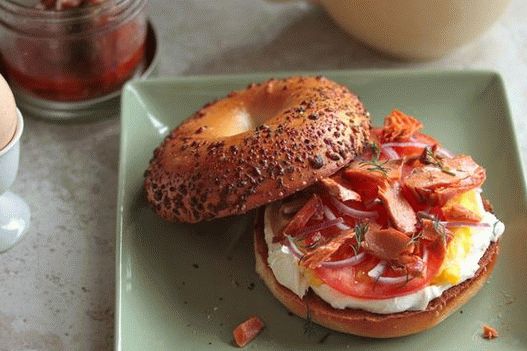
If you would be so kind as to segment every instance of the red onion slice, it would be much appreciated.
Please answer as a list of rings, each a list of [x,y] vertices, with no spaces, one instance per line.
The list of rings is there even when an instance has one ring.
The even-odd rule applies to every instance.
[[[325,217],[329,220],[333,220],[337,218],[330,208],[324,205],[323,209]],[[343,223],[340,223],[336,225],[337,227],[338,228],[342,230],[347,230],[351,228],[347,225]]]
[[[365,254],[366,253],[362,252],[356,255],[342,260],[336,261],[329,261],[323,262],[322,261],[321,266],[327,268],[339,268],[357,265],[358,264],[363,261],[365,257]]]
[[[382,260],[366,274],[370,277],[374,279],[377,279],[384,273],[387,263],[386,261]]]
[[[448,228],[468,227],[481,228],[487,228],[491,226],[489,223],[483,222],[468,222],[458,221],[460,222],[454,221],[439,221],[439,225],[440,224]],[[419,218],[423,218],[435,221],[436,217],[429,213],[424,211],[420,211],[416,214]]]
[[[442,224],[449,228],[467,227],[482,228],[486,228],[490,227],[490,223],[480,222],[475,222],[477,223],[471,222],[441,222],[441,224]]]
[[[382,150],[388,158],[389,159],[391,160],[400,158],[399,154],[391,147],[389,146],[382,145]]]
[[[337,200],[333,198],[331,198],[331,200],[334,206],[341,212],[352,217],[357,218],[374,218],[378,217],[378,213],[375,211],[365,211],[354,209],[350,207],[349,207]]]
[[[379,283],[384,284],[395,284],[406,283],[409,279],[410,278],[406,276],[392,277],[384,277],[382,276],[377,279],[378,284]]]
[[[454,154],[447,149],[443,148],[444,147],[439,147],[436,152],[439,156],[446,158],[453,158],[454,156]]]
[[[448,158],[453,158],[454,156],[454,154],[450,151],[447,149],[442,147],[438,147],[436,153],[443,157]],[[409,140],[412,142],[416,142],[419,143],[421,142],[417,141],[415,137],[411,137]],[[430,146],[432,145],[427,145]]]
[[[294,256],[298,259],[301,259],[303,256],[304,255],[296,245],[294,242],[294,241],[290,236],[286,236],[287,239],[286,246],[293,255]]]
[[[307,227],[304,228],[296,233],[295,232],[295,236],[301,237],[308,234],[326,229],[339,224],[343,222],[343,217],[339,217],[334,219],[330,220],[314,225]]]
[[[382,145],[383,148],[390,147],[413,147],[424,148],[431,145],[428,144],[416,141],[409,141],[407,142],[392,142],[386,143]]]

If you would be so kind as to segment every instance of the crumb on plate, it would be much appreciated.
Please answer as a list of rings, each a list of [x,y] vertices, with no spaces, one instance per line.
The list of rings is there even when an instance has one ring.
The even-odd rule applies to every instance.
[[[484,325],[483,328],[483,337],[486,339],[493,339],[498,337],[498,333],[496,329],[488,325]]]

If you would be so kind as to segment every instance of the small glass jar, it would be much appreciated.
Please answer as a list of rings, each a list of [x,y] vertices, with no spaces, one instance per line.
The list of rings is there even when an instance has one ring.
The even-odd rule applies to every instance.
[[[36,99],[69,104],[94,100],[120,90],[123,84],[140,70],[145,53],[145,42],[147,31],[145,8],[146,0],[108,0],[95,5],[60,11],[41,10],[35,7],[37,0],[1,0],[0,5],[0,52],[1,66],[16,94]]]

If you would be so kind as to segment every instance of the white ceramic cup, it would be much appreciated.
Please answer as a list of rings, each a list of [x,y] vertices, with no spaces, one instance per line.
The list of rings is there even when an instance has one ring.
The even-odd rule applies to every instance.
[[[476,38],[492,25],[504,11],[510,0],[319,0],[321,4],[338,25],[355,38],[378,50],[400,58],[422,60],[436,58],[444,55]]]
[[[14,246],[21,239],[28,229],[30,221],[30,211],[28,206],[23,199],[8,190],[12,185],[15,180],[18,171],[20,150],[20,140],[24,127],[24,123],[22,115],[17,108],[17,128],[14,137],[4,148],[0,150],[0,252],[4,252]]]

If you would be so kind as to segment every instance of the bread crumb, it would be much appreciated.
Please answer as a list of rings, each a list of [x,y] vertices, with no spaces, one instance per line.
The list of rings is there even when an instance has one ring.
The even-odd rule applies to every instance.
[[[486,339],[493,339],[498,337],[498,333],[495,328],[492,327],[488,325],[484,325],[483,328],[483,337]]]

